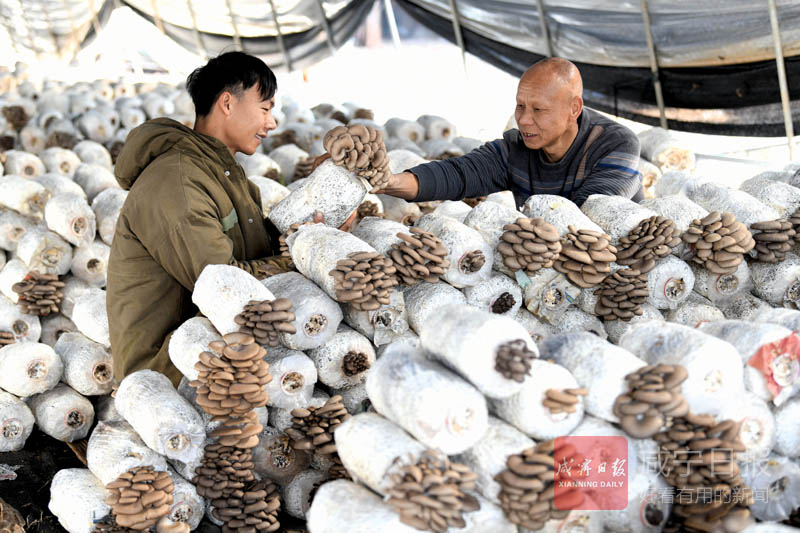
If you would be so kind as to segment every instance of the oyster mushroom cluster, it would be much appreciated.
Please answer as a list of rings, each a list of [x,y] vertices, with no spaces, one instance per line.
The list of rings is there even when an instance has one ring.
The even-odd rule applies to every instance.
[[[225,446],[231,446],[241,449],[249,449],[254,447],[259,443],[258,436],[263,429],[262,425],[259,423],[257,415],[253,410],[240,418],[230,418],[226,420],[224,424],[212,431],[209,436],[216,439],[221,444]]]
[[[291,129],[288,129],[283,131],[272,134],[269,137],[272,149],[274,149],[284,145],[292,144],[299,145],[299,142],[295,131]]]
[[[298,161],[295,168],[294,181],[308,177],[313,171],[316,158],[312,156],[306,156]]]
[[[695,219],[682,237],[683,241],[690,245],[695,255],[690,259],[715,274],[731,274],[735,272],[743,260],[744,255],[754,248],[755,242],[750,232],[743,223],[737,221],[735,215],[729,212],[720,213],[714,210],[702,219]]]
[[[198,494],[210,500],[216,507],[220,509],[214,502],[223,506],[227,505],[226,500],[234,490],[243,490],[246,482],[254,481],[252,456],[250,451],[220,444],[210,444],[205,447],[201,465],[196,468],[196,475],[192,482],[197,486]]]
[[[242,509],[240,502],[228,503],[230,498],[242,497],[246,486],[255,481],[251,451],[217,443],[206,445],[200,465],[195,468],[195,476],[191,482],[196,486],[199,495],[207,499],[214,508],[219,519],[226,523],[226,516],[238,516]]]
[[[480,509],[480,504],[475,497],[464,491],[476,489],[477,475],[463,464],[451,462],[443,453],[433,450],[425,450],[417,463],[404,466],[400,471],[390,476],[394,486],[389,490],[387,503],[399,513],[401,522],[422,531],[444,532],[449,528],[463,528],[466,524],[462,514]]]
[[[23,313],[42,316],[58,313],[63,294],[64,282],[59,281],[57,274],[42,274],[36,271],[30,271],[23,280],[13,285],[12,290],[19,295],[19,304]]]
[[[795,234],[794,238],[795,244],[800,244],[800,209],[798,209],[787,219],[792,225],[793,229],[795,230]]]
[[[629,435],[636,438],[648,438],[658,433],[670,418],[687,416],[689,409],[688,403],[679,390],[688,375],[686,368],[680,365],[661,365],[647,365],[626,376],[629,392],[620,395],[616,400],[613,409],[614,414],[619,418],[622,429]]]
[[[595,314],[604,320],[608,321],[620,319],[627,321],[643,313],[641,307],[646,301],[649,294],[647,276],[636,268],[632,267],[620,269],[606,277],[595,291],[595,295],[598,299],[595,308]]]
[[[523,382],[526,376],[530,375],[531,361],[537,358],[536,354],[529,349],[525,341],[521,339],[517,339],[500,345],[496,350],[495,370],[507,379],[513,380],[517,382]]]
[[[197,404],[208,413],[225,421],[226,425],[236,426],[244,422],[244,417],[255,408],[265,406],[269,400],[264,386],[272,380],[269,370],[269,366],[263,359],[267,351],[256,343],[252,336],[241,333],[230,333],[222,337],[223,341],[213,341],[208,347],[217,354],[206,351],[200,354],[200,360],[194,365],[198,372],[198,379],[189,383],[197,391]]]
[[[473,250],[463,255],[459,262],[459,270],[463,273],[467,274],[477,272],[486,264],[486,258],[481,250]]]
[[[18,131],[22,129],[30,120],[31,117],[28,115],[23,107],[18,105],[10,105],[2,107],[2,114],[5,119],[12,128]]]
[[[225,523],[222,528],[222,533],[267,532],[279,531],[280,525],[278,514],[281,504],[278,488],[272,481],[266,479],[250,483],[242,490],[235,490],[226,501],[227,507],[222,508],[218,507],[216,513]]]
[[[423,281],[434,283],[439,281],[439,276],[443,275],[450,263],[447,257],[448,251],[440,239],[431,233],[415,227],[410,228],[411,235],[401,232],[396,235],[404,242],[393,244],[388,254],[391,258],[396,269],[396,276],[406,285],[411,286]]]
[[[480,204],[481,202],[485,201],[487,197],[485,196],[482,196],[478,197],[464,198],[462,201],[468,205],[473,208]]]
[[[110,145],[108,149],[112,159],[112,164],[115,164],[119,155],[121,151],[124,146],[124,142],[117,140],[118,141],[113,141]]]
[[[532,273],[542,268],[551,268],[559,256],[562,246],[558,232],[554,226],[539,217],[533,219],[521,217],[512,224],[508,224],[503,227],[504,232],[501,236],[501,241],[497,246],[497,251],[502,255],[505,266],[513,270],[524,270],[528,273]]]
[[[588,389],[584,388],[570,388],[566,389],[547,389],[542,404],[553,414],[567,413],[570,414],[576,412],[580,398],[588,394]]]
[[[13,332],[4,331],[0,331],[0,347],[11,344],[15,343],[15,338]]]
[[[552,518],[560,519],[566,517],[570,509],[582,504],[583,496],[577,489],[565,490],[559,494],[558,508],[555,503],[555,484],[558,478],[555,466],[557,460],[574,458],[574,446],[563,446],[556,450],[554,439],[527,449],[521,453],[509,456],[506,462],[506,469],[495,477],[501,488],[498,496],[500,505],[508,519],[513,523],[529,530],[538,530],[543,528],[546,522]]]
[[[365,108],[357,108],[353,113],[353,119],[359,119],[374,120],[374,113],[371,109]]]
[[[329,131],[323,139],[323,145],[335,164],[342,166],[368,180],[373,188],[371,192],[385,188],[391,176],[391,172],[384,142],[382,132],[370,126],[357,124],[348,126],[339,126]]]
[[[338,260],[336,268],[329,273],[335,280],[335,288],[336,300],[342,303],[349,303],[357,310],[376,310],[382,305],[389,303],[390,292],[399,284],[396,275],[397,270],[391,259],[377,252],[364,251],[366,252],[354,252],[348,255],[346,259]]]
[[[755,244],[756,260],[767,263],[777,263],[784,260],[787,252],[791,250],[795,243],[795,239],[796,231],[792,222],[787,219],[767,221],[754,223],[750,225],[750,230],[755,230],[757,233],[752,234]]]
[[[413,214],[408,214],[403,217],[400,222],[405,225],[411,227],[419,220],[420,216],[421,215]]]
[[[224,531],[242,531],[249,526],[254,531],[277,531],[280,525],[277,519],[277,509],[281,506],[274,489],[266,486],[254,489],[248,484],[255,481],[251,449],[257,445],[262,427],[254,410],[267,404],[268,400],[265,385],[271,381],[268,364],[263,360],[266,350],[257,344],[252,336],[241,333],[231,333],[223,336],[223,340],[210,343],[209,347],[214,353],[204,351],[195,367],[198,371],[198,379],[189,382],[197,391],[197,404],[208,413],[215,416],[211,420],[224,422],[208,436],[217,441],[205,447],[201,465],[195,469],[196,476],[192,481],[197,486],[198,494],[209,500],[219,518],[225,522]]]
[[[371,364],[368,355],[359,351],[350,351],[342,358],[342,372],[349,377],[355,376],[369,370]]]
[[[629,266],[645,274],[655,266],[657,260],[670,254],[673,248],[681,244],[680,231],[672,220],[661,216],[653,216],[643,220],[626,236],[620,239],[617,254],[617,263],[624,266]]]
[[[357,222],[367,217],[374,217],[383,218],[383,215],[380,211],[379,206],[375,203],[369,200],[366,200],[361,203],[357,209]]]
[[[117,525],[134,530],[146,530],[155,525],[158,520],[169,513],[173,500],[173,483],[167,472],[154,470],[153,466],[140,466],[132,469],[120,475],[117,479],[105,486],[109,493],[106,502],[111,508]]]
[[[291,257],[289,250],[288,244],[286,242],[286,238],[290,235],[296,232],[301,226],[308,225],[312,225],[312,222],[301,222],[299,223],[294,223],[290,225],[286,232],[279,237],[279,245],[280,255],[286,257]]]
[[[332,463],[327,472],[328,476],[327,481],[341,479],[352,479],[344,466],[337,452],[330,457]]]
[[[663,465],[662,472],[667,482],[681,491],[680,500],[676,499],[671,522],[663,531],[710,531],[719,527],[723,521],[742,523],[750,516],[747,507],[753,503],[753,492],[743,483],[735,457],[736,453],[746,450],[739,437],[741,424],[730,420],[717,423],[712,415],[697,415],[689,413],[684,417],[675,419],[671,427],[653,437],[659,444],[659,462]]]
[[[76,136],[71,133],[57,130],[55,130],[49,134],[45,141],[44,148],[58,147],[71,150],[78,144],[79,140]]]
[[[568,233],[561,239],[562,249],[554,264],[554,268],[565,275],[572,283],[582,288],[591,288],[602,282],[610,271],[610,264],[616,260],[617,248],[611,245],[610,237],[603,233],[586,229],[578,229],[570,224]]]
[[[252,261],[253,267],[253,275],[256,279],[261,280],[285,272],[281,268],[266,261],[262,260]]]
[[[509,292],[504,292],[491,303],[490,309],[493,313],[498,314],[503,314],[507,312],[513,308],[516,302],[514,296]]]
[[[326,455],[335,454],[337,450],[334,438],[334,430],[343,422],[350,418],[340,395],[334,395],[321,407],[298,408],[291,411],[292,417],[292,426],[284,431],[293,441],[292,445],[295,449],[308,450],[320,455]]]
[[[292,323],[295,319],[292,303],[288,298],[279,298],[274,300],[252,301],[245,305],[243,312],[236,316],[234,320],[240,327],[239,332],[248,335],[252,335],[258,344],[274,347],[279,345],[279,336],[281,332],[292,334],[296,333],[296,328]]]
[[[281,181],[281,176],[279,170],[273,167],[267,169],[264,175],[264,177],[280,183]]]
[[[11,533],[24,533],[24,526],[26,522],[20,513],[10,505],[5,502],[0,497],[0,531]]]

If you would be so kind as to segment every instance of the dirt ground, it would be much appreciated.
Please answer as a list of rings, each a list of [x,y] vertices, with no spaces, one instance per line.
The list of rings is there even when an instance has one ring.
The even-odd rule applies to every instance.
[[[22,451],[14,452],[0,453],[0,498],[20,512],[26,523],[24,527],[27,533],[62,533],[66,531],[59,523],[57,518],[49,511],[48,506],[50,498],[50,482],[57,471],[67,468],[85,468],[85,466],[65,444],[46,435],[35,428]],[[303,531],[303,522],[282,514],[278,517],[282,526],[281,531]],[[218,533],[220,529],[205,519],[195,531],[201,533]],[[6,467],[10,467],[14,472],[8,476]],[[15,479],[7,479],[15,474]]]
[[[0,470],[4,471],[3,464],[15,469],[16,479],[6,479],[13,476],[0,474],[0,496],[10,505],[20,512],[26,522],[25,527],[26,532],[49,533],[61,533],[65,531],[59,524],[57,519],[48,509],[50,494],[50,483],[55,473],[64,468],[86,468],[65,443],[55,440],[35,428],[22,451],[14,452],[0,453]]]

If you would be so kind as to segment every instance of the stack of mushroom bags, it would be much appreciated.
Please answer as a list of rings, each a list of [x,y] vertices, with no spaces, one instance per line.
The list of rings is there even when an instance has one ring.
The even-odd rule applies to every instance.
[[[177,388],[155,372],[139,371],[123,379],[113,399],[102,276],[89,278],[106,264],[98,245],[109,246],[124,194],[111,179],[111,146],[91,126],[98,113],[120,118],[112,128],[124,140],[122,117],[190,116],[185,90],[164,85],[135,87],[123,82],[36,86],[26,82],[0,97],[4,108],[16,102],[32,119],[18,129],[5,117],[4,138],[32,157],[5,153],[4,174],[18,176],[0,218],[0,245],[7,251],[0,286],[5,297],[0,332],[0,419],[9,420],[0,437],[7,450],[21,447],[34,426],[85,424],[85,432],[64,432],[63,440],[88,439],[87,468],[60,471],[51,485],[51,508],[68,531],[111,531],[119,527],[195,529],[203,516],[229,530],[275,530],[283,518],[306,520],[309,531],[528,531],[580,523],[592,531],[740,531],[757,522],[782,522],[797,508],[800,443],[795,301],[800,295],[794,231],[800,220],[793,170],[758,176],[730,191],[689,174],[667,173],[653,185],[654,197],[638,205],[620,198],[592,196],[579,208],[567,199],[539,194],[518,210],[509,192],[459,202],[412,203],[371,192],[388,169],[396,173],[422,162],[467,153],[481,142],[457,136],[454,124],[441,117],[393,118],[380,125],[370,111],[352,104],[303,107],[286,99],[278,112],[279,128],[252,157],[236,156],[261,191],[264,213],[280,228],[296,270],[260,280],[230,266],[209,265],[199,279],[192,299],[203,314],[186,322],[171,336],[169,356],[185,378]],[[628,505],[623,509],[589,512],[555,504],[555,462],[567,436],[625,436],[628,443]],[[67,131],[86,144],[64,148],[79,159],[63,179],[47,177],[65,162],[27,142],[43,133]],[[703,468],[685,471],[676,466],[687,452],[726,449]],[[73,232],[93,227],[86,204],[94,215],[94,238],[73,242]],[[79,390],[77,374],[89,383],[108,378],[107,389]],[[740,496],[722,505],[699,500],[709,493]],[[79,204],[87,223],[60,222]],[[359,212],[351,233],[337,229],[353,211]],[[599,439],[593,465],[613,452]],[[35,401],[39,394],[68,394],[67,401]],[[312,158],[330,150],[332,157],[312,172]],[[82,270],[71,260],[93,243]],[[75,407],[83,394],[95,423]],[[325,224],[308,224],[316,207],[325,214]],[[582,496],[602,506],[602,491]],[[103,166],[97,179],[86,165]],[[719,463],[732,471],[707,473]]]

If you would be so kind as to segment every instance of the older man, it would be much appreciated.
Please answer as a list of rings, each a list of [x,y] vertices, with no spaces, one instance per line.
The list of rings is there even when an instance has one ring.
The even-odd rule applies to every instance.
[[[574,64],[562,58],[549,58],[537,62],[524,73],[518,85],[515,116],[519,128],[506,131],[502,138],[485,144],[465,156],[423,164],[393,176],[383,193],[414,201],[453,200],[481,196],[504,190],[512,190],[518,207],[532,194],[549,194],[563,196],[580,205],[592,194],[619,195],[639,201],[643,198],[641,175],[637,169],[639,150],[638,138],[627,128],[583,106],[581,76]]]

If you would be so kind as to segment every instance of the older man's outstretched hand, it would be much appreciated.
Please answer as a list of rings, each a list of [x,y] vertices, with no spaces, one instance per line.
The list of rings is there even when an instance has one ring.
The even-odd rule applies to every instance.
[[[397,174],[392,174],[389,179],[387,186],[382,189],[374,192],[377,194],[384,194],[393,196],[407,200],[413,200],[418,196],[419,190],[419,185],[418,178],[412,172],[405,172]]]

